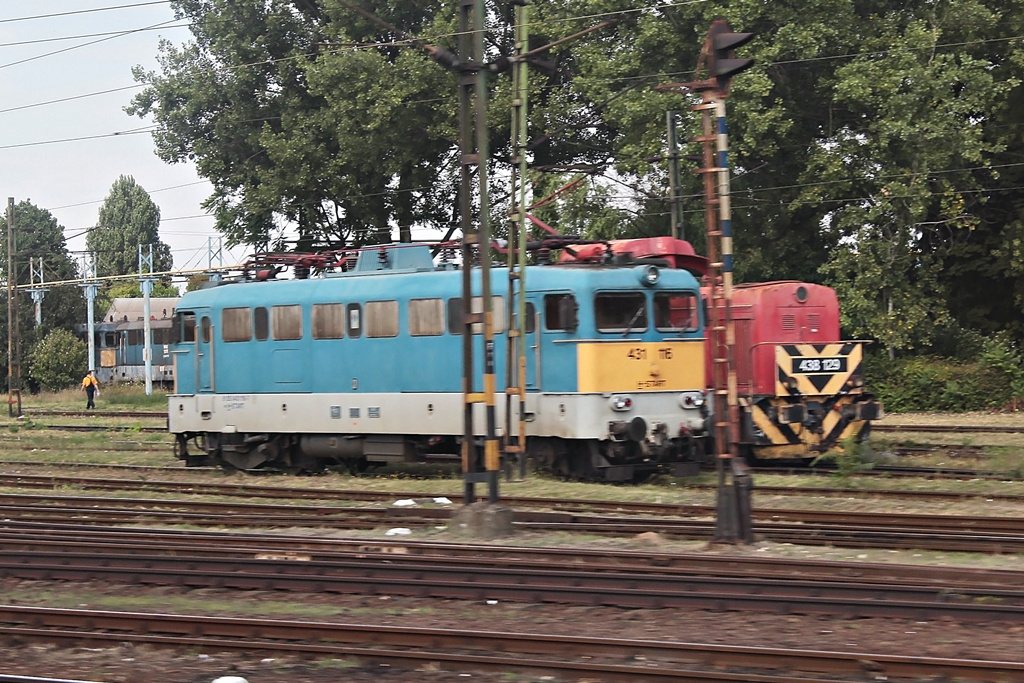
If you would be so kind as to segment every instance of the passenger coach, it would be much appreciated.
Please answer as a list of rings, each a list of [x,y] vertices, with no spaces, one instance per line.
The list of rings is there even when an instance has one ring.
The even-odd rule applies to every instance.
[[[360,252],[354,270],[307,279],[233,282],[185,294],[176,310],[173,328],[174,393],[169,398],[169,427],[176,436],[176,455],[194,465],[209,460],[227,467],[309,470],[340,462],[356,468],[393,461],[417,461],[433,454],[459,454],[463,426],[461,273],[450,265],[435,267],[427,245],[393,245]],[[689,272],[638,262],[620,255],[603,264],[545,265],[527,267],[526,392],[527,454],[536,464],[575,478],[635,479],[691,458],[705,440],[703,333],[698,283]],[[498,393],[504,393],[506,300],[493,297]],[[507,290],[507,270],[493,268],[492,292]],[[498,400],[499,425],[504,424],[505,400]],[[476,348],[475,368],[483,368],[480,348]],[[475,297],[472,310],[481,310],[481,299]]]

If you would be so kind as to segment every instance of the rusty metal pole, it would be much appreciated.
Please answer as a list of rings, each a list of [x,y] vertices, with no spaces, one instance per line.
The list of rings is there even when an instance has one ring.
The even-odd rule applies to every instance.
[[[490,240],[488,174],[487,81],[484,58],[485,0],[459,0],[459,47],[461,62],[459,69],[461,170],[460,201],[463,236],[463,311],[465,319],[463,345],[464,428],[462,452],[465,504],[470,504],[476,501],[474,484],[484,482],[488,484],[489,502],[498,503],[498,475],[500,468],[500,452],[496,432],[494,327],[490,277]],[[480,322],[483,328],[483,391],[476,393],[473,368],[473,330]],[[484,404],[485,422],[482,472],[474,423],[474,406]],[[472,276],[474,256],[480,259],[481,313],[473,313]],[[478,194],[479,228],[475,226],[472,209],[473,171],[475,167]]]
[[[525,348],[526,312],[526,187],[528,132],[528,65],[525,59],[520,59],[513,64],[513,96],[511,118],[511,142],[514,150],[510,175],[511,185],[511,209],[508,221],[508,297],[506,375],[505,454],[510,457],[514,454],[521,478],[526,476],[525,400],[526,396]],[[515,11],[515,46],[517,55],[521,57],[528,51],[528,6],[524,0],[517,0]],[[510,479],[512,463],[508,463],[508,474]]]
[[[729,452],[736,510],[736,533],[739,540],[748,543],[753,542],[750,496],[751,482],[749,468],[743,460],[739,451],[740,435],[740,421],[735,356],[736,341],[735,324],[732,313],[733,271],[733,256],[730,177],[728,154],[728,143],[724,96],[719,92],[715,103],[718,183],[719,230],[721,234],[722,280],[722,301],[724,305],[726,374]]]

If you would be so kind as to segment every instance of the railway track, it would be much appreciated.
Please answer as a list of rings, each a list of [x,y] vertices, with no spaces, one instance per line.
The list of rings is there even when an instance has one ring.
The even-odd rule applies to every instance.
[[[218,545],[209,544],[213,537],[169,536],[158,541],[112,530],[81,536],[58,528],[40,537],[40,528],[24,527],[0,530],[0,576],[32,580],[67,581],[97,580],[123,584],[372,595],[611,606],[654,609],[675,608],[925,619],[949,618],[980,622],[1024,622],[1023,573],[968,571],[969,576],[889,568],[886,577],[877,565],[866,569],[855,566],[709,562],[698,556],[605,557],[597,554],[552,553],[477,547],[454,554],[438,552],[438,546],[427,546],[411,553],[410,545],[321,545],[314,549],[293,538],[263,546],[257,538],[220,535]]]
[[[961,433],[984,434],[1024,433],[1024,427],[998,426],[954,425],[902,425],[878,423],[873,423],[871,427],[872,432],[892,433],[905,432],[934,433]]]
[[[0,518],[25,522],[52,523],[59,521],[94,524],[190,525],[232,528],[267,528],[300,527],[357,530],[370,530],[388,526],[447,528],[452,511],[444,507],[397,508],[253,503],[114,498],[41,494],[0,494]],[[758,535],[775,541],[802,544],[976,552],[1024,552],[1024,539],[1019,518],[814,511],[810,510],[760,509],[754,512],[754,530]],[[714,536],[714,506],[661,504],[659,517],[629,516],[627,512],[652,509],[652,504],[582,501],[559,503],[546,499],[507,498],[504,503],[514,506],[543,500],[543,505],[554,510],[514,509],[514,527],[523,531],[580,533],[619,536],[629,536],[652,531],[680,539],[705,540]],[[594,514],[598,506],[609,512],[614,505],[616,514]]]
[[[149,480],[142,482],[130,479],[103,479],[83,476],[49,475],[0,474],[0,487],[39,489],[56,489],[74,487],[83,490],[138,491],[201,495],[280,499],[288,498],[345,501],[369,501],[386,503],[395,499],[411,499],[440,497],[410,492],[369,492],[365,491],[238,484]],[[865,489],[798,486],[770,486],[758,485],[755,490],[758,494],[780,496],[883,498],[906,500],[940,501],[982,498],[992,501],[1024,503],[1024,494],[1007,494],[972,491],[926,491],[887,489]],[[659,514],[673,507],[662,504],[635,503],[584,500],[574,503],[580,507],[601,510],[641,512]],[[575,504],[568,501],[541,498],[505,497],[512,505],[534,507],[546,505],[556,507]],[[714,491],[716,486],[691,484],[689,490]],[[461,503],[461,497],[454,493],[450,498]]]
[[[603,681],[659,680],[698,683],[744,680],[762,683],[816,683],[836,680],[833,676],[865,676],[898,680],[942,677],[986,681],[1020,680],[1024,673],[1024,663],[883,655],[858,652],[835,652],[577,636],[537,633],[533,634],[296,621],[0,606],[0,635],[23,639],[108,645],[128,639],[135,643],[217,651],[234,650],[357,659],[363,663],[395,665],[410,669],[430,664],[449,670],[529,673],[548,676],[597,677]]]

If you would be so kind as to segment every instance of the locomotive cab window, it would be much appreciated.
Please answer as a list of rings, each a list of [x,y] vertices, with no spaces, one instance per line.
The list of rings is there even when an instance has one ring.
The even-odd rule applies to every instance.
[[[606,292],[596,294],[594,302],[595,323],[599,332],[627,333],[644,331],[648,328],[647,313],[647,301],[644,293],[626,292]]]
[[[655,327],[658,331],[667,332],[694,331],[698,328],[697,307],[697,300],[694,294],[682,292],[657,292],[654,296],[654,305]]]
[[[445,333],[445,309],[443,299],[435,298],[431,299],[413,299],[408,302],[408,315],[409,335],[414,336],[438,336]]]
[[[254,316],[255,338],[259,341],[266,341],[269,336],[269,320],[268,309],[265,307],[258,307],[254,309]]]
[[[271,307],[271,320],[272,336],[274,340],[297,340],[302,338],[302,331],[303,323],[301,305],[282,305]]]
[[[546,330],[560,330],[574,333],[578,326],[578,305],[573,294],[549,294],[544,296],[544,317]]]
[[[398,336],[398,302],[394,300],[367,302],[365,306],[365,317],[366,337],[371,338],[389,338]]]
[[[526,306],[525,333],[530,334],[536,331],[536,308],[533,303],[527,300]],[[517,314],[514,310],[513,315],[513,325],[517,327],[517,322],[515,319]]]
[[[339,339],[344,338],[345,316],[345,308],[343,303],[327,303],[325,304],[313,304],[312,309],[312,335],[314,339]]]
[[[190,312],[177,312],[174,314],[172,343],[195,343],[195,331],[196,323],[195,314]]]
[[[200,324],[202,343],[210,343],[212,338],[212,324],[210,318],[207,316],[202,316]]]
[[[251,321],[251,309],[247,307],[239,307],[235,308],[225,308],[221,314],[221,328],[223,341],[228,342],[245,342],[250,341],[252,328]]]

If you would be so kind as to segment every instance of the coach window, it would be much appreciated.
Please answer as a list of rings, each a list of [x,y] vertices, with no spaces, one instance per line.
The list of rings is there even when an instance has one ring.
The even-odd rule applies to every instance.
[[[202,342],[205,343],[210,343],[212,336],[212,324],[210,318],[207,316],[202,316],[200,325]]]
[[[365,303],[365,317],[366,337],[371,338],[389,338],[398,336],[398,302],[394,300],[376,301]]]
[[[431,299],[413,299],[408,302],[408,319],[409,335],[414,336],[438,336],[445,333],[445,312],[444,301],[438,297]]]
[[[346,307],[346,317],[347,333],[350,338],[359,338],[362,333],[362,323],[361,308],[359,304],[348,304]]]
[[[251,309],[247,307],[239,307],[235,308],[225,308],[222,312],[221,328],[223,341],[228,342],[246,342],[251,340]]]
[[[561,330],[562,331],[575,332],[578,326],[578,305],[573,294],[549,294],[544,296],[544,309],[545,329],[551,331]]]
[[[268,339],[269,335],[269,320],[268,309],[265,307],[255,307],[253,315],[254,319],[255,337],[257,341],[264,341]]]
[[[595,296],[594,305],[595,324],[599,332],[627,333],[647,330],[647,308],[646,295],[641,292],[616,292],[614,293],[599,293]]]
[[[313,304],[312,309],[312,334],[314,339],[339,339],[344,337],[345,317],[345,308],[343,304],[337,303],[329,303],[327,304]]]
[[[698,328],[697,309],[697,300],[694,294],[678,292],[657,292],[654,297],[654,305],[655,327],[658,331],[667,332],[694,331]]]
[[[463,302],[461,298],[453,298],[448,301],[449,308],[448,313],[448,325],[450,334],[462,334],[464,325],[463,312]],[[504,298],[500,296],[492,296],[492,317],[494,333],[503,333],[505,329],[506,310]],[[472,313],[478,314],[483,312],[482,297],[472,297]],[[472,334],[483,334],[483,323],[472,323]]]
[[[271,307],[271,320],[272,336],[274,340],[296,340],[302,338],[303,323],[301,305],[283,305]]]

